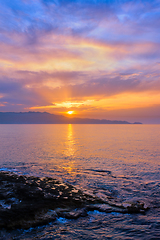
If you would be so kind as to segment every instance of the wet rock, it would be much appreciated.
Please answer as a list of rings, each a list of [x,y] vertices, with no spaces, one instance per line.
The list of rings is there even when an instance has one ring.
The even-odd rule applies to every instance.
[[[15,173],[1,171],[0,174],[0,228],[12,229],[19,228],[28,228],[49,223],[50,221],[54,221],[57,217],[64,217],[70,219],[76,219],[87,215],[87,211],[96,210],[108,213],[108,212],[137,213],[142,213],[147,210],[144,204],[139,202],[133,203],[122,203],[124,204],[104,200],[92,195],[92,196],[79,190],[75,188],[71,185],[67,183],[63,183],[55,179],[49,178],[48,177],[44,178],[21,176],[14,174]]]
[[[105,212],[108,213],[113,211],[113,208],[110,206],[106,204],[94,204],[96,205],[92,205],[88,206],[88,210],[97,210],[101,212]]]
[[[87,216],[87,209],[85,208],[81,209],[77,209],[73,210],[69,209],[64,209],[64,210],[62,209],[58,211],[56,211],[58,216],[61,217],[69,219],[76,219],[80,217],[84,217]]]
[[[0,228],[4,227],[9,229],[20,228],[26,228],[48,223],[50,221],[55,220],[55,215],[49,215],[48,212],[56,209],[57,208],[65,209],[66,207],[71,209],[64,214],[68,218],[73,218],[75,219],[86,214],[83,209],[85,205],[91,202],[98,201],[98,199],[87,195],[82,193],[82,191],[78,190],[71,185],[66,183],[63,183],[54,179],[46,177],[42,179],[35,177],[19,176],[15,174],[8,172],[0,172]],[[73,210],[78,209],[75,211]]]
[[[148,210],[149,208],[142,202],[137,201],[135,202],[125,202],[123,203],[123,207],[126,209],[128,213],[145,213],[147,209]]]
[[[127,210],[123,209],[118,207],[110,206],[107,204],[95,204],[87,206],[87,210],[90,211],[98,210],[100,212],[110,213],[113,212],[123,213],[127,213]]]

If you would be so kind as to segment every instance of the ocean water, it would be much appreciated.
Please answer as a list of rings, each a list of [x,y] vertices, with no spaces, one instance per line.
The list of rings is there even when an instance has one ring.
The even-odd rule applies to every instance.
[[[28,175],[39,176],[47,176],[59,179],[69,183],[86,192],[104,199],[109,197],[118,202],[133,201],[143,201],[150,209],[144,214],[102,213],[98,211],[90,211],[87,217],[82,217],[76,220],[68,220],[63,218],[59,218],[54,222],[42,227],[33,228],[26,230],[21,229],[9,232],[1,229],[0,239],[160,239],[160,125],[73,125],[69,124],[55,125],[25,125],[0,125],[0,170],[6,170]]]

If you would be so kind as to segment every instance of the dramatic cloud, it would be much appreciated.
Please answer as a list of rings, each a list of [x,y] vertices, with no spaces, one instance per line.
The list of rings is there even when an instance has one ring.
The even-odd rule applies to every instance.
[[[63,114],[70,109],[74,109],[77,116],[88,117],[124,119],[126,120],[131,118],[135,120],[143,119],[144,122],[160,122],[160,116],[158,115],[160,103],[160,33],[159,29],[160,21],[160,4],[158,0],[151,1],[147,0],[137,1],[123,0],[119,1],[115,0],[111,1],[101,0],[89,0],[85,1],[81,0],[74,1],[68,0],[37,0],[33,1],[29,0],[6,0],[0,2],[0,111],[27,111],[31,110],[42,111],[47,111],[59,114]]]

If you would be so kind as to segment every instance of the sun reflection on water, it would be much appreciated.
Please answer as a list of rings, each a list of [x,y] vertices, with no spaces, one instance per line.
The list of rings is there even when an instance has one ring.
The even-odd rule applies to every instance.
[[[68,159],[70,160],[66,162],[65,166],[63,166],[63,169],[67,171],[68,173],[73,174],[74,174],[75,170],[74,172],[74,162],[73,158],[75,155],[75,149],[76,151],[75,147],[76,147],[73,135],[73,128],[72,124],[68,124],[67,134],[67,138],[65,144],[65,148],[64,153],[67,158]]]
[[[69,156],[74,156],[75,152],[75,142],[73,136],[73,129],[72,124],[68,124],[67,138],[66,143],[66,150],[65,152],[66,156],[71,157]]]

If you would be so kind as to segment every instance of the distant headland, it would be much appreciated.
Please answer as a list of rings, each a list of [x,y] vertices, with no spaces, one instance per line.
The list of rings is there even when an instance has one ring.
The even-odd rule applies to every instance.
[[[0,112],[0,124],[133,124],[131,123],[126,121],[112,120],[100,119],[80,118],[72,117],[67,117],[60,115],[51,114],[46,112]],[[135,124],[141,124],[143,123],[137,122],[132,123]]]

